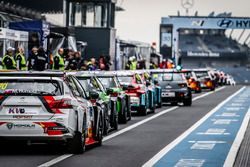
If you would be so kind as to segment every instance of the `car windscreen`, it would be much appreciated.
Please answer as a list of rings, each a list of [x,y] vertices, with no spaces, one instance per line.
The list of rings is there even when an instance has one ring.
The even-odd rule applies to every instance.
[[[184,80],[181,74],[179,73],[162,73],[161,75],[160,73],[158,77],[159,81],[183,81]]]
[[[82,87],[83,85],[84,91],[85,89],[88,96],[90,94],[88,93],[92,90],[97,91],[102,91],[97,81],[93,78],[78,78],[80,83],[81,83]]]
[[[20,95],[31,96],[35,95],[40,96],[44,96],[48,95],[53,96],[58,96],[63,95],[63,89],[62,91],[63,85],[62,87],[63,84],[58,81],[54,80],[43,80],[15,79],[12,79],[8,80],[0,80],[0,95],[7,95],[5,96],[12,95]]]
[[[98,77],[101,83],[102,83],[105,88],[114,88],[118,87],[118,86],[115,81],[113,77]]]
[[[183,72],[184,76],[187,78],[191,78],[192,76],[192,72]]]
[[[119,76],[118,79],[121,84],[126,83],[132,84],[130,83],[142,84],[142,82],[141,77],[137,74],[133,76]]]
[[[133,81],[133,77],[131,76],[119,76],[118,79],[120,83],[132,83]]]

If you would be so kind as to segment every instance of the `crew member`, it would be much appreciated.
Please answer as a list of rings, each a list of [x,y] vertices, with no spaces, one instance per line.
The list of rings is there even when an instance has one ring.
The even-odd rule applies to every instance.
[[[25,57],[24,54],[24,50],[21,46],[19,49],[18,47],[18,51],[16,55],[15,59],[17,66],[17,70],[22,70],[23,71],[27,70]]]
[[[75,55],[74,54],[70,54],[69,57],[67,65],[65,69],[66,70],[74,70],[72,71],[77,70],[77,68],[78,64],[76,58],[75,60]]]
[[[55,55],[53,59],[53,69],[55,70],[59,70],[63,71],[65,67],[64,58],[64,50],[65,49],[61,48],[58,50],[58,54]]]
[[[150,64],[150,69],[157,69],[158,67],[156,63],[151,59]]]
[[[43,47],[39,47],[36,61],[35,62],[35,70],[40,71],[45,71],[43,70],[47,69],[48,65],[48,58],[47,54],[46,54],[44,49]]]
[[[16,63],[13,57],[14,48],[10,47],[6,50],[8,51],[6,53],[3,57],[2,62],[3,69],[8,70],[15,70],[16,68]]]
[[[28,71],[29,70],[35,70],[35,63],[37,58],[38,52],[38,48],[37,47],[33,47],[31,52],[28,57],[27,62]]]

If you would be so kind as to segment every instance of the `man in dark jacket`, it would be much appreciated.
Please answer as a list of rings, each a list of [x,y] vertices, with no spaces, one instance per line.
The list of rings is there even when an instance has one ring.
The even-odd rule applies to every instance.
[[[28,70],[36,70],[35,65],[38,53],[38,48],[37,47],[33,47],[32,50],[29,55],[27,61]]]
[[[43,71],[47,69],[48,63],[48,58],[47,54],[46,54],[44,49],[42,48],[44,47],[40,47],[38,50],[37,58],[35,62],[35,70],[39,71]]]

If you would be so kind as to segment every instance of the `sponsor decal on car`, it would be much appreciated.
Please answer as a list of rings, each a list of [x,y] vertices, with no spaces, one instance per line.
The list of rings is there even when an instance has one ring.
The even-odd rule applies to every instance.
[[[33,118],[33,116],[23,115],[14,115],[13,118],[16,119],[24,119],[28,120]]]
[[[7,123],[6,125],[9,130],[16,129],[34,129],[35,127],[35,125],[27,124],[21,124]]]
[[[0,83],[0,90],[5,90],[7,88],[8,84],[9,83]]]
[[[10,115],[37,115],[38,113],[38,111],[34,110],[27,110],[24,108],[10,107],[12,108],[7,109],[7,114]]]
[[[9,108],[9,112],[7,113],[12,114],[25,114],[25,109],[23,108]]]

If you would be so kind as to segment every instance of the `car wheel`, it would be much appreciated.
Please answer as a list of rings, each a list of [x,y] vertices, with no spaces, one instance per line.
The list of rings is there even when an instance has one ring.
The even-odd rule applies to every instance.
[[[157,108],[161,108],[162,106],[162,102],[160,102],[157,104]]]
[[[128,107],[125,105],[123,108],[123,112],[120,112],[120,119],[121,117],[120,122],[120,123],[125,124],[127,123],[128,113]]]
[[[97,145],[100,146],[102,145],[103,135],[103,119],[101,115],[99,121],[98,126],[99,124],[97,135],[96,141],[97,139]]]
[[[69,153],[74,154],[80,154],[84,153],[85,149],[85,145],[86,135],[84,127],[83,126],[82,133],[80,132],[75,132],[75,134],[73,138],[72,139],[68,139],[67,144],[67,146]]]
[[[118,114],[115,114],[114,117],[115,117],[114,120],[114,128],[113,126],[114,130],[118,130]]]
[[[201,89],[199,90],[195,90],[195,93],[201,93],[202,92]]]
[[[146,106],[142,106],[140,109],[140,113],[142,116],[146,116],[147,114],[147,107]]]
[[[184,100],[183,104],[185,105],[183,106],[191,106],[192,104],[192,98],[191,97],[189,98]]]
[[[154,113],[155,113],[155,108],[156,108],[154,103],[151,109],[151,112]]]
[[[215,89],[214,87],[209,90],[213,91],[215,90]]]
[[[104,115],[103,121],[104,119],[103,133],[103,135],[108,135],[108,121],[106,113]]]
[[[128,97],[127,105],[126,106],[127,108],[126,113],[127,111],[128,120],[131,120],[132,116],[131,111],[130,99]]]
[[[178,104],[178,102],[171,102],[172,107],[173,106],[177,106]]]

